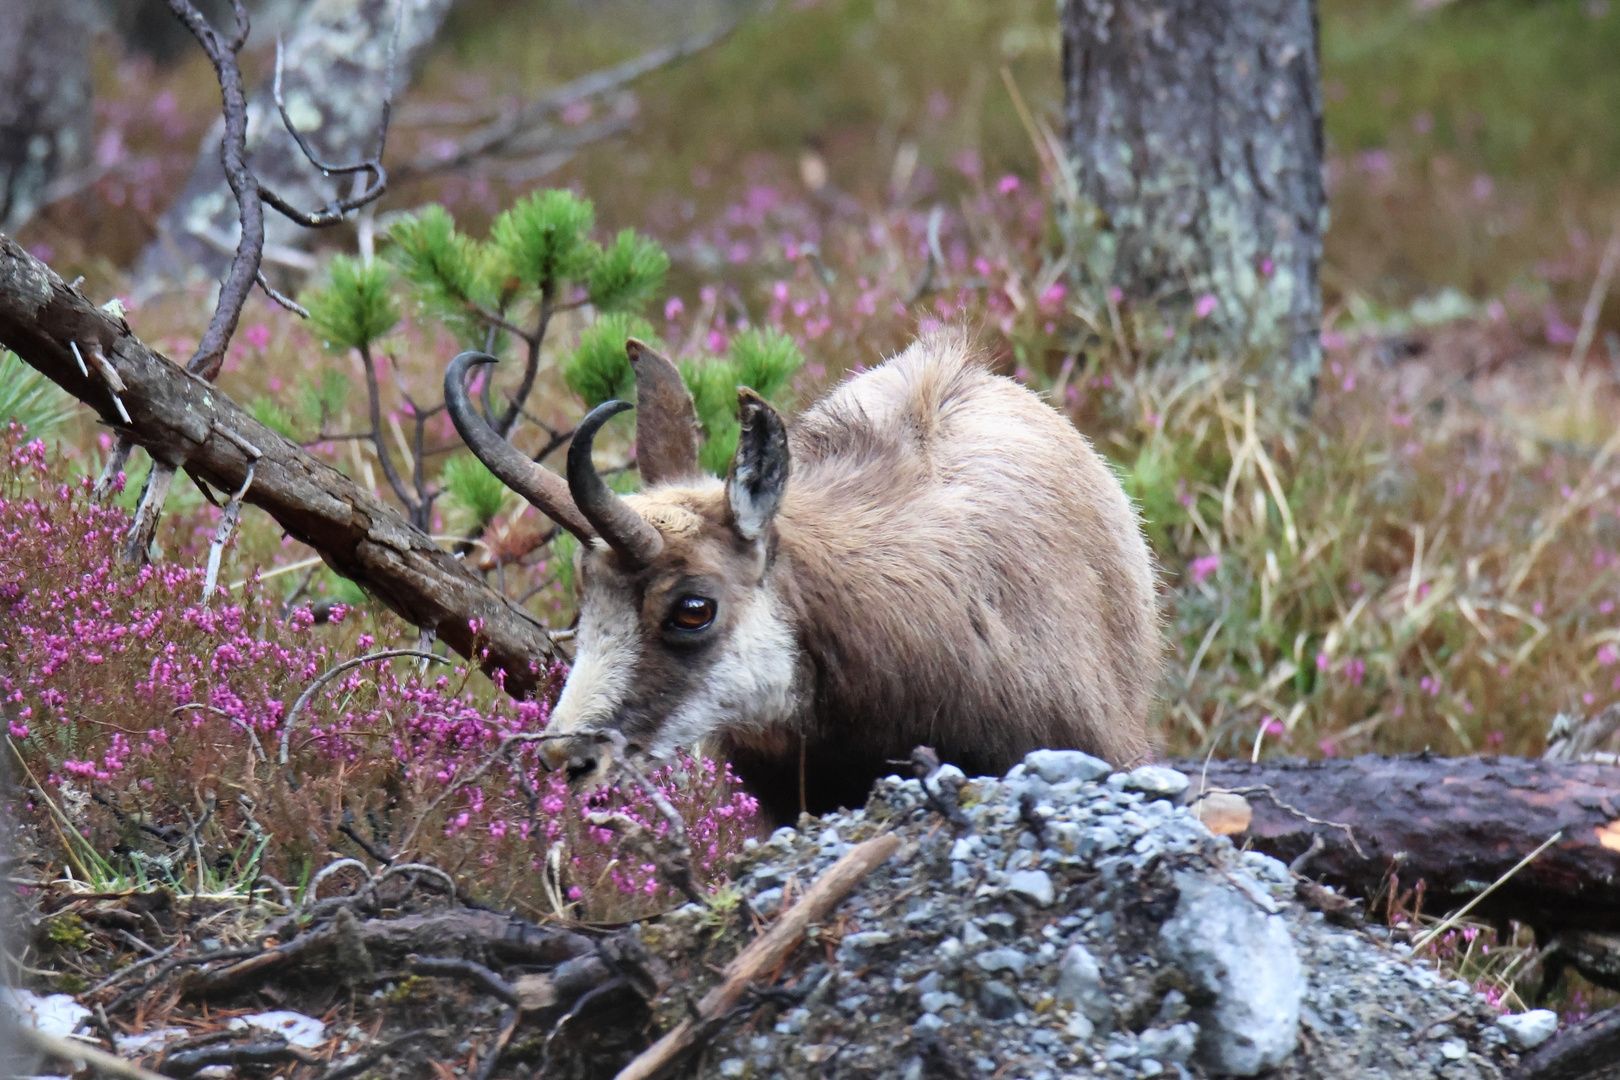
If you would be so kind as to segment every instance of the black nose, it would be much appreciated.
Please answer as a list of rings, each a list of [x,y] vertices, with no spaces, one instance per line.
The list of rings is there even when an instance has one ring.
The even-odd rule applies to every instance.
[[[594,755],[575,755],[569,759],[566,768],[566,774],[570,783],[574,783],[594,773],[598,766],[598,758]]]

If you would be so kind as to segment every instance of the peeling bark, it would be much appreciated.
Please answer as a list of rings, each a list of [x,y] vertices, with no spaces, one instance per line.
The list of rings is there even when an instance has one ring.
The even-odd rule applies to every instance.
[[[13,229],[30,218],[49,198],[51,183],[87,163],[92,139],[89,50],[94,13],[84,0],[44,3],[39,0],[0,0],[0,228]]]
[[[1099,208],[1113,251],[1113,282],[1136,301],[1158,305],[1175,324],[1189,324],[1193,338],[1231,356],[1258,354],[1283,361],[1290,376],[1308,390],[1320,365],[1318,268],[1327,213],[1322,180],[1322,107],[1315,0],[1068,0],[1062,7],[1066,135],[1082,194]],[[1216,306],[1200,319],[1199,299],[1212,295]]]
[[[361,584],[404,620],[433,631],[462,656],[476,658],[487,673],[505,672],[504,687],[519,698],[539,689],[554,651],[545,627],[521,607],[495,591],[371,493],[256,420],[220,390],[143,344],[124,321],[105,312],[6,236],[0,234],[0,342],[69,393],[97,410],[106,424],[128,434],[158,462],[184,468],[220,490],[235,491],[242,487],[251,458],[249,447],[260,451],[245,502],[264,508],[291,536],[313,547],[333,570]],[[69,344],[84,352],[99,349],[123,388],[116,398],[97,366],[82,374]]]
[[[285,45],[284,97],[291,117],[325,161],[351,162],[372,156],[384,100],[402,91],[433,40],[454,0],[312,0]],[[192,176],[175,204],[160,218],[160,234],[143,253],[136,275],[178,276],[197,266],[213,277],[223,273],[239,234],[236,210],[220,158],[222,121],[205,138]],[[248,104],[248,147],[257,179],[296,206],[315,209],[350,193],[348,178],[330,179],[308,161],[282,123],[267,80]],[[266,217],[267,263],[307,246],[313,234],[273,212]],[[394,51],[394,87],[385,86],[391,47]],[[396,12],[399,17],[399,39],[394,42]]]

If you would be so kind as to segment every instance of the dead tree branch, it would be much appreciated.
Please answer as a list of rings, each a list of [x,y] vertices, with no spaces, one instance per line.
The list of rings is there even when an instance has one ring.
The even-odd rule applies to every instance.
[[[227,431],[262,451],[244,501],[265,510],[293,537],[313,547],[334,570],[359,583],[405,620],[436,633],[455,651],[479,663],[487,673],[503,672],[507,691],[521,697],[540,689],[555,651],[543,625],[485,583],[369,491],[262,424],[216,388],[145,346],[122,320],[99,308],[8,237],[0,236],[0,341],[69,393],[97,410],[109,425],[147,448],[155,460],[188,467],[220,491],[239,491],[254,460]],[[80,371],[70,344],[98,345],[126,388],[120,396],[132,421],[124,424],[102,379]]]
[[[739,23],[734,21],[666,46],[658,47],[622,63],[589,74],[568,83],[466,135],[446,152],[423,155],[395,169],[396,179],[401,182],[458,170],[481,158],[496,157],[519,152],[529,155],[562,151],[570,154],[584,144],[623,129],[624,122],[611,123],[589,133],[589,138],[580,140],[578,133],[560,132],[537,147],[524,144],[536,131],[571,104],[603,96],[665,66],[706,49],[727,37]]]
[[[777,968],[799,942],[808,928],[829,914],[868,875],[894,855],[899,846],[899,838],[890,832],[866,841],[845,854],[815,882],[807,893],[762,936],[757,939],[725,967],[721,983],[702,998],[695,1018],[684,1019],[619,1073],[616,1080],[648,1080],[665,1075],[695,1046],[702,1033],[701,1029],[724,1018],[740,1002],[752,981]]]
[[[248,101],[238,57],[250,34],[250,20],[242,0],[232,0],[235,29],[229,38],[216,29],[190,0],[166,0],[172,12],[192,33],[213,65],[222,96],[224,127],[220,153],[225,177],[238,207],[239,238],[210,321],[186,369],[209,383],[216,379],[250,291],[260,281],[265,242],[264,204],[268,204],[298,223],[313,228],[338,223],[345,213],[380,198],[387,184],[380,160],[387,134],[389,107],[385,99],[375,155],[357,165],[343,166],[322,162],[292,124],[283,105],[281,114],[299,147],[323,173],[366,173],[370,180],[361,192],[310,213],[300,211],[262,184],[247,164]],[[124,552],[127,560],[145,562],[176,469],[185,463],[154,457]],[[125,466],[134,443],[128,431],[121,431],[96,490],[102,496],[110,489],[113,479]],[[280,107],[281,58],[278,50],[275,97]],[[284,300],[266,286],[273,299]]]

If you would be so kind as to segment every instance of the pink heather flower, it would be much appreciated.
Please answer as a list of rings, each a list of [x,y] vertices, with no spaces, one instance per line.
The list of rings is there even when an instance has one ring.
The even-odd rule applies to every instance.
[[[267,347],[270,341],[270,330],[264,322],[257,322],[243,331],[243,339],[257,349],[261,351]]]
[[[1329,656],[1324,652],[1319,652],[1315,658],[1317,670],[1322,671],[1327,671],[1331,662]]]
[[[673,320],[682,314],[685,310],[683,301],[677,296],[673,296],[667,300],[664,309],[664,317],[668,320]]]
[[[1217,298],[1211,293],[1206,293],[1197,299],[1194,310],[1196,319],[1202,320],[1214,313],[1218,305]]]
[[[1119,304],[1123,299],[1123,292],[1119,287],[1115,286],[1109,288],[1107,295],[1110,301],[1115,304]]]
[[[1189,566],[1194,585],[1200,584],[1218,569],[1220,557],[1217,553],[1198,557]]]
[[[1597,655],[1597,659],[1600,664],[1605,666],[1614,664],[1618,660],[1620,660],[1620,654],[1613,643],[1606,643],[1600,647]]]
[[[1262,727],[1266,735],[1275,737],[1283,734],[1285,730],[1283,723],[1274,717],[1267,715],[1262,722]]]
[[[1273,259],[1268,256],[1261,261],[1260,270],[1262,275],[1268,277],[1273,274],[1275,267]]]
[[[998,193],[1004,196],[1009,195],[1018,191],[1021,185],[1018,177],[1009,174],[1004,176],[998,181],[997,188]]]

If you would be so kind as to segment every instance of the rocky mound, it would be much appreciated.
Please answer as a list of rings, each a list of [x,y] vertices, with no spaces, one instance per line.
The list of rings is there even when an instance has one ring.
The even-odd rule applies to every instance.
[[[666,1026],[685,1016],[758,924],[778,914],[854,844],[890,829],[903,841],[896,855],[870,875],[789,960],[774,989],[745,1004],[708,1042],[697,1073],[723,1077],[988,1077],[1035,1080],[1080,1076],[1472,1077],[1502,1076],[1522,1050],[1551,1034],[1550,1012],[1500,1020],[1463,981],[1445,981],[1379,928],[1338,926],[1296,899],[1297,879],[1274,858],[1238,850],[1173,801],[1188,785],[1182,774],[1152,765],[1126,774],[1078,752],[1037,751],[1003,778],[968,779],[949,765],[919,780],[883,780],[865,810],[802,822],[750,847],[731,898],[749,918],[728,920],[692,904],[641,928],[642,939],[677,975],[655,1006]]]

